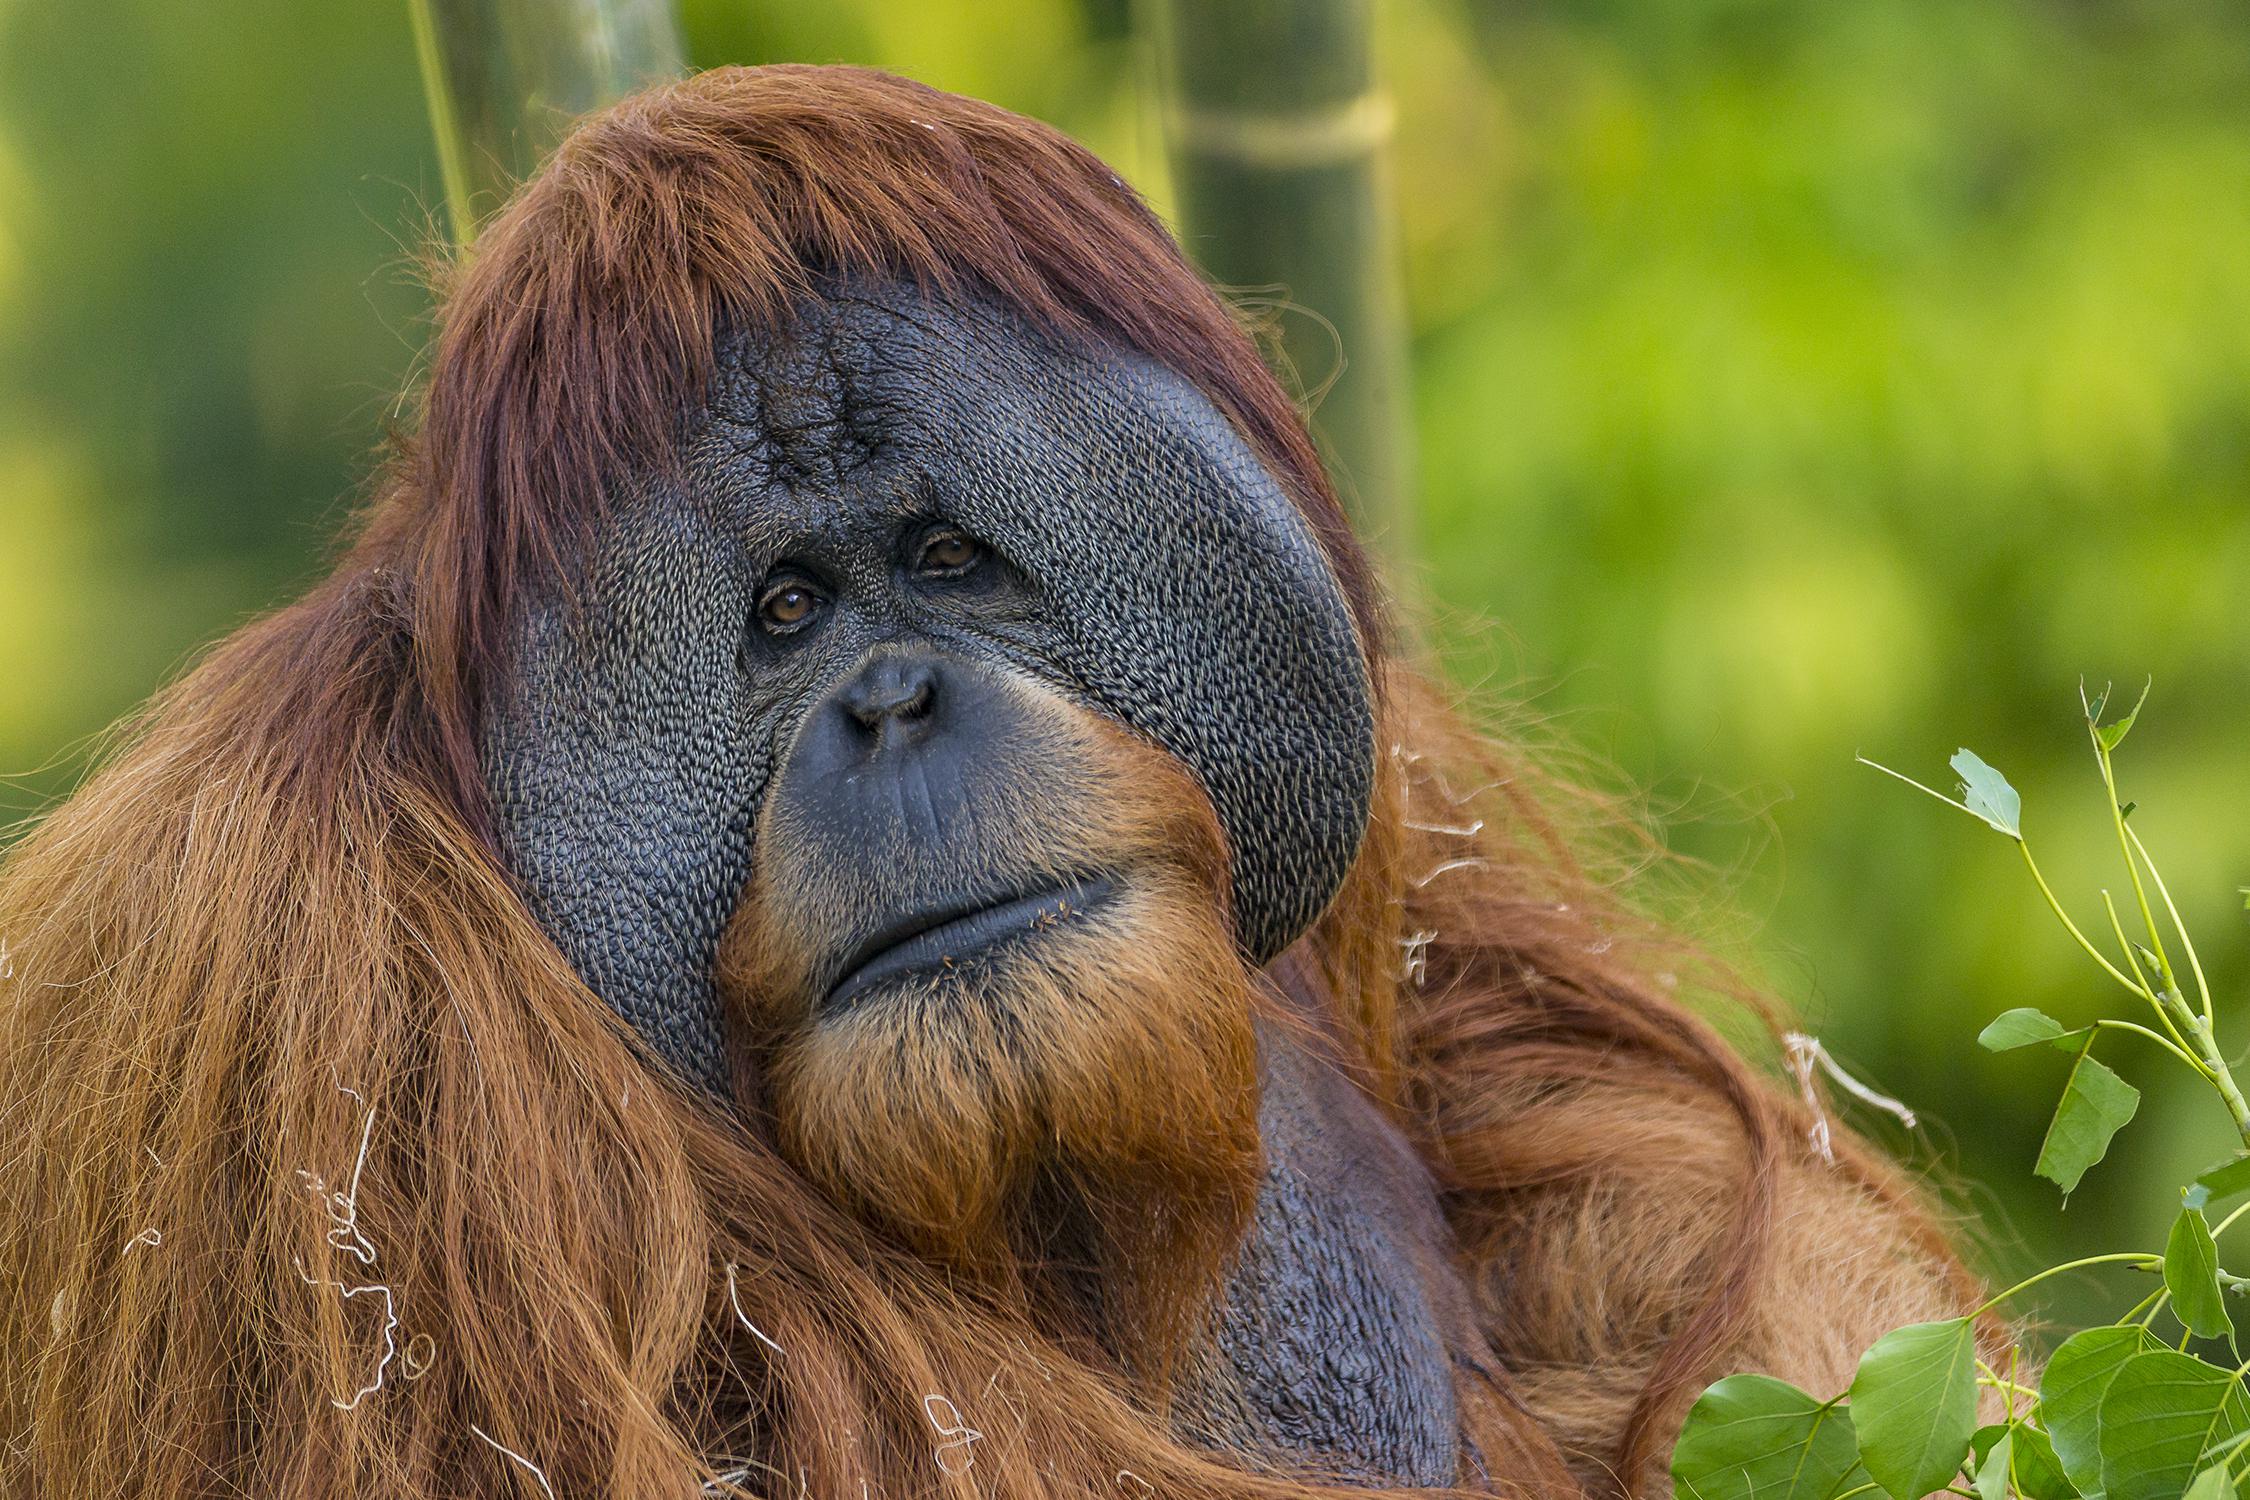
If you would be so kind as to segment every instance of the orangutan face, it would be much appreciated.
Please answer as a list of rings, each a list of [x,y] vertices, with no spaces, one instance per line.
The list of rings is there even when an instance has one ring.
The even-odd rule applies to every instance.
[[[486,758],[511,855],[542,919],[588,979],[676,1069],[723,1088],[732,1056],[791,1157],[848,1203],[941,1248],[980,1239],[994,1213],[1056,1172],[1238,1173],[1256,1104],[1245,973],[1294,940],[1331,899],[1356,852],[1367,813],[1373,758],[1368,668],[1341,590],[1295,506],[1211,405],[1178,378],[1137,358],[1055,346],[981,304],[948,308],[882,287],[810,304],[786,340],[724,342],[716,382],[675,463],[644,468],[571,598],[524,619],[517,675],[488,735]]]

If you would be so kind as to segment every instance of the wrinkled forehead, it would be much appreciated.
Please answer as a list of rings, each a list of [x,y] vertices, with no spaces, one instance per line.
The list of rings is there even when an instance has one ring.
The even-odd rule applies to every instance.
[[[1296,506],[1232,426],[1197,387],[1151,359],[1111,348],[1072,345],[1043,335],[989,302],[939,303],[903,287],[877,287],[808,303],[782,334],[723,336],[708,402],[690,436],[687,458],[693,488],[724,501],[730,519],[747,529],[824,504],[868,516],[936,510],[955,520],[1005,529],[1062,518],[1100,530],[1098,511],[1105,500],[1161,510],[1174,526],[1224,512],[1227,526],[1291,549],[1312,542]]]

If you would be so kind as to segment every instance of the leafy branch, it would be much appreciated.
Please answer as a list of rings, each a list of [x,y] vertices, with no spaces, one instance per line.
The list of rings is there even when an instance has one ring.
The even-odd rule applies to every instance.
[[[1977,819],[2014,841],[2043,900],[2074,941],[2109,977],[2149,1007],[2162,1029],[2161,1035],[2113,1018],[2073,1032],[2056,1025],[2052,1037],[2020,1035],[2020,1026],[1994,1037],[1998,1022],[1979,1040],[1993,1051],[2041,1040],[2077,1042],[2082,1065],[2100,1029],[2130,1029],[2159,1041],[2215,1092],[2246,1148],[2250,1150],[2250,1109],[2216,1040],[2213,997],[2195,945],[2157,866],[2128,820],[2136,805],[2119,799],[2113,755],[2137,722],[2149,691],[2145,686],[2139,700],[2120,719],[2103,723],[2110,691],[2080,698],[2086,730],[2106,793],[2109,813],[2146,942],[2129,939],[2109,890],[2100,893],[2121,964],[2096,946],[2061,903],[2040,868],[2022,828],[2020,795],[1999,771],[1964,747],[1949,762],[1961,782],[1957,798],[1862,756],[1859,761]],[[2100,1158],[2111,1135],[2130,1119],[2138,1095],[2101,1064],[2091,1064],[2126,1093],[2101,1083],[2093,1099],[2067,1091],[2055,1118],[2092,1143],[2101,1111],[2123,1110],[2098,1136],[2100,1148],[2061,1184],[2067,1193],[2087,1165]],[[2184,994],[2148,895],[2154,887],[2187,962],[2197,991],[2194,1004]]]
[[[2250,1293],[2250,1281],[2220,1265],[2218,1239],[2250,1210],[2248,1201],[2211,1226],[2204,1210],[2250,1190],[2250,1109],[2218,1042],[2213,992],[2185,921],[2119,794],[2114,758],[2148,700],[2146,688],[2128,713],[2104,723],[2110,693],[2079,697],[2140,933],[2132,937],[2109,889],[2099,892],[2115,954],[2103,950],[2070,914],[2041,870],[2023,830],[2022,797],[1998,770],[1964,747],[1951,758],[1955,796],[1863,757],[1862,763],[1978,820],[2013,841],[2050,912],[2107,979],[2131,994],[2155,1024],[2109,1015],[2072,1028],[2033,1008],[2008,1009],[1983,1028],[1978,1043],[1996,1053],[2047,1043],[2072,1059],[2034,1171],[2069,1194],[2136,1112],[2141,1093],[2092,1053],[2106,1033],[2139,1035],[2213,1092],[2245,1148],[2188,1183],[2163,1251],[2126,1250],[2086,1257],[2036,1273],[1962,1317],[1894,1329],[1866,1352],[1848,1391],[1825,1402],[1767,1375],[1735,1374],[1712,1385],[1692,1409],[1672,1459],[1676,1492],[1689,1500],[1841,1500],[1877,1492],[1902,1500],[1944,1493],[1989,1500],[2231,1500],[2250,1467],[2250,1364],[2214,1364],[2187,1351],[2190,1340],[2224,1341],[2239,1362],[2229,1298]],[[2077,1331],[2056,1349],[2034,1387],[2019,1380],[2021,1350],[2011,1350],[2006,1375],[1978,1353],[1983,1316],[2052,1277],[2099,1266],[2159,1274],[2163,1284],[2116,1323]],[[1998,1392],[2006,1420],[1978,1425],[1980,1392]],[[2175,1348],[2151,1330],[2167,1314],[2181,1331]],[[2176,947],[2194,990],[2191,998],[2172,957]]]

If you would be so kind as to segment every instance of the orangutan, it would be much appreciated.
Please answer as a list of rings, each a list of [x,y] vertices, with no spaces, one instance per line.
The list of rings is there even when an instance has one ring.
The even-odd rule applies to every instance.
[[[1723,1044],[1690,1002],[1729,992],[1716,967],[1634,910],[1581,844],[1571,789],[1446,706],[1387,609],[1292,402],[1135,192],[1054,129],[872,71],[791,67],[717,71],[634,98],[584,123],[450,274],[421,412],[325,583],[233,636],[151,705],[103,768],[9,853],[0,898],[0,1493],[44,1497],[764,1496],[776,1500],[1304,1497],[1316,1489],[1418,1488],[1545,1497],[1664,1494],[1668,1443],[1702,1382],[1741,1367],[1833,1392],[1875,1333],[1980,1299],[1904,1179],[1848,1138],[1816,1153],[1801,1106]]]

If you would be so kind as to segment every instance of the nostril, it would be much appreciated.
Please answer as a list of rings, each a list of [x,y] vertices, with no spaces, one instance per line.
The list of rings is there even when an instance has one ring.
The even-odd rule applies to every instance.
[[[936,686],[935,672],[928,663],[887,660],[871,665],[842,695],[842,707],[863,730],[879,734],[886,721],[910,721],[926,717],[935,706]]]

